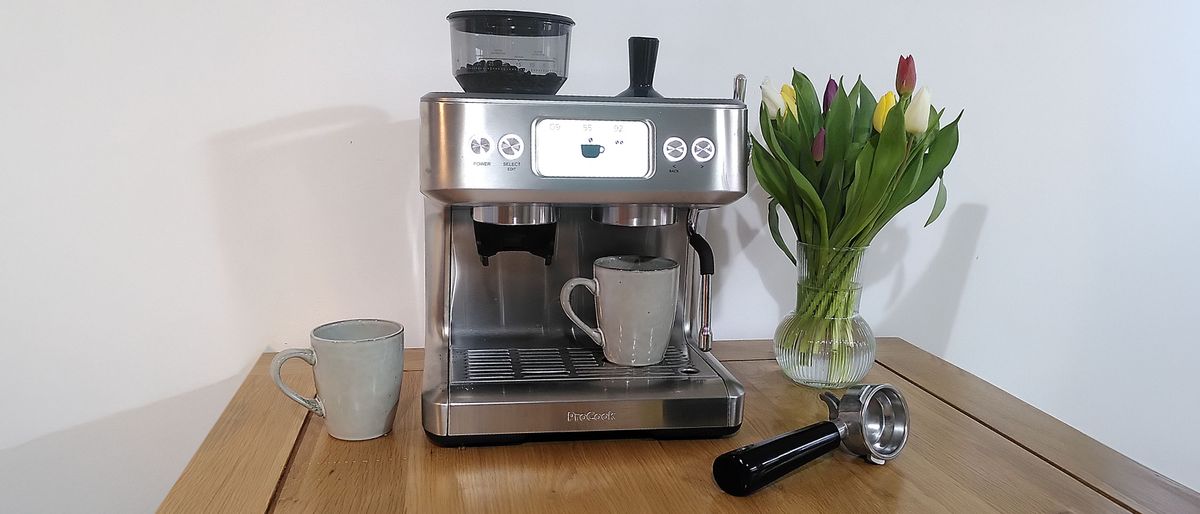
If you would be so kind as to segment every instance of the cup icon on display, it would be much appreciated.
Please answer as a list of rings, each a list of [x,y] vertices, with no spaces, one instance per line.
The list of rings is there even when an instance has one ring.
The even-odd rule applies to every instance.
[[[581,144],[580,146],[583,157],[588,158],[595,158],[602,154],[605,150],[604,146],[596,144]]]

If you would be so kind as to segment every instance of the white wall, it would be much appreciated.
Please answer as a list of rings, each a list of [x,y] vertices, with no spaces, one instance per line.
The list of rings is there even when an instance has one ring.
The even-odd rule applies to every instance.
[[[455,8],[496,7],[562,12],[577,20],[567,94],[611,94],[625,88],[625,37],[650,34],[662,38],[656,88],[671,96],[724,96],[737,72],[786,79],[793,64],[815,77],[864,74],[876,93],[888,88],[900,52],[915,54],[921,84],[932,86],[938,105],[965,110],[960,151],[948,172],[950,203],[938,224],[922,229],[928,198],[879,236],[869,263],[864,313],[880,334],[904,336],[1191,488],[1200,487],[1195,450],[1175,444],[1200,422],[1200,411],[1179,404],[1200,351],[1190,338],[1197,274],[1200,180],[1194,153],[1200,71],[1192,54],[1200,40],[1190,28],[1200,9],[1186,6],[1021,2],[983,6],[943,0],[867,8],[830,2],[707,3],[685,2],[357,2],[352,5],[277,0],[254,2],[7,2],[0,19],[0,320],[6,414],[0,425],[0,497],[16,510],[148,510],[157,505],[258,352],[306,343],[306,330],[319,322],[349,316],[385,316],[407,324],[410,345],[423,334],[420,205],[416,175],[416,103],[425,91],[457,89],[449,71],[446,13]],[[768,337],[792,298],[789,266],[763,229],[763,193],[755,187],[749,198],[718,214],[716,330],[719,338]],[[114,460],[127,465],[120,483],[111,470]],[[1166,416],[1149,437],[1148,415]],[[66,486],[52,469],[72,469]]]

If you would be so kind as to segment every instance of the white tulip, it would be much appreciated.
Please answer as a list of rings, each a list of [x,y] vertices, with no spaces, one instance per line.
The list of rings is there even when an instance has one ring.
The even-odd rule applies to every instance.
[[[760,87],[763,105],[766,105],[769,118],[774,119],[785,109],[785,104],[779,90],[771,85],[769,77],[764,79]]]
[[[931,98],[931,94],[927,88],[922,87],[919,91],[913,98],[904,115],[906,132],[913,134],[919,134],[923,133],[928,129]]]

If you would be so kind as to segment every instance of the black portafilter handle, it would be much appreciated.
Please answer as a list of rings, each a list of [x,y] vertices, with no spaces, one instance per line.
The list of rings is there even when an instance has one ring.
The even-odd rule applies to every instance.
[[[717,457],[713,464],[713,477],[720,488],[731,495],[746,496],[769,484],[813,460],[837,448],[842,440],[836,425],[833,421],[824,421],[753,444],[738,448]]]
[[[629,65],[630,86],[616,96],[623,97],[652,97],[659,98],[663,96],[652,88],[655,70],[659,43],[658,38],[642,37],[630,37],[628,41]]]

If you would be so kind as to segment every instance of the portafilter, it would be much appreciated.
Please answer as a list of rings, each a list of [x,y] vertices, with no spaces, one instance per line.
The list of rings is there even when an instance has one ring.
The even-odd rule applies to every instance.
[[[851,387],[840,399],[828,391],[819,395],[829,408],[829,421],[824,421],[753,444],[738,448],[717,457],[713,464],[713,475],[716,482],[725,492],[738,496],[748,495],[841,445],[849,452],[869,462],[881,465],[896,457],[907,441],[909,422],[908,407],[901,392],[890,384],[865,384]]]

